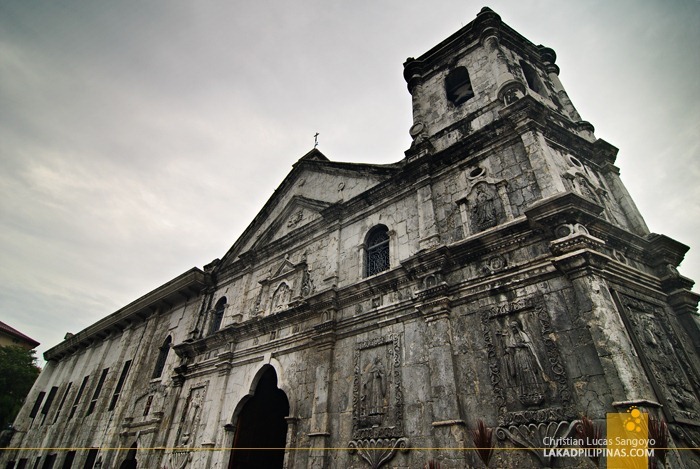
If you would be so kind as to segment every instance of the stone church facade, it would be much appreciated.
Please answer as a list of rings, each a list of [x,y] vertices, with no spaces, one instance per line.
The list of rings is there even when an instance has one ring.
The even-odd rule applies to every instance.
[[[493,431],[494,454],[489,467],[594,467],[590,458],[548,457],[542,450],[544,437],[574,437],[584,416],[601,426],[607,414],[636,407],[668,425],[670,447],[684,449],[700,446],[700,335],[693,283],[675,270],[688,248],[666,236],[650,233],[621,180],[615,162],[617,148],[594,136],[593,125],[581,119],[560,83],[554,50],[526,40],[485,7],[472,22],[418,58],[408,58],[403,71],[413,103],[412,145],[396,165],[334,163],[315,149],[301,158],[229,252],[200,269],[193,268],[45,352],[46,366],[15,423],[10,447],[2,456],[2,467],[287,468],[420,468],[434,460],[444,468],[486,467],[475,451],[472,431],[482,422]],[[666,467],[700,467],[697,452],[674,450],[667,453]],[[253,447],[285,448],[263,452],[244,449]]]

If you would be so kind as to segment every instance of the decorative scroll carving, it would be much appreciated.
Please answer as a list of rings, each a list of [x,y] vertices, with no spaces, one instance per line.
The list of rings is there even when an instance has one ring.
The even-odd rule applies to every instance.
[[[174,450],[170,456],[171,464],[172,469],[184,469],[187,465],[190,459],[191,453],[189,450]]]
[[[509,440],[515,445],[526,449],[537,457],[540,463],[544,467],[552,467],[554,457],[550,455],[545,455],[543,448],[552,448],[557,446],[552,444],[573,437],[576,428],[580,423],[579,419],[574,421],[564,421],[545,423],[524,425],[512,425],[508,427],[500,427],[496,429],[496,435],[499,440]],[[546,442],[551,443],[545,445],[545,438],[547,438]]]
[[[287,227],[289,228],[293,228],[297,226],[303,219],[303,210],[298,210],[290,217],[287,223]]]
[[[481,320],[495,402],[499,409],[499,425],[538,423],[571,419],[575,415],[571,403],[571,394],[565,370],[561,363],[559,351],[552,337],[551,321],[540,296],[499,304],[481,310]]]
[[[401,367],[400,359],[401,355],[399,334],[361,342],[356,347],[354,359],[353,408],[353,438],[357,440],[385,438],[403,438],[403,396],[400,371]]]
[[[350,441],[348,445],[351,454],[357,452],[364,461],[368,463],[371,469],[378,469],[384,464],[392,459],[398,451],[408,452],[408,438],[399,438],[383,439],[379,439],[363,439]]]
[[[667,314],[663,308],[618,292],[614,295],[624,311],[623,316],[643,365],[670,421],[689,422],[700,426],[700,401],[696,392],[700,385],[677,334],[672,329]]]
[[[493,274],[501,271],[507,268],[508,264],[507,260],[504,256],[500,255],[496,255],[486,260],[481,270],[486,274]]]

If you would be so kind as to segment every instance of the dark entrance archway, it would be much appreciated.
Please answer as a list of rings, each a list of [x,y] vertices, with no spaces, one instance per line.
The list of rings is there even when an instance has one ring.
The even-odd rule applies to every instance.
[[[287,424],[285,419],[289,414],[289,402],[285,393],[277,387],[277,376],[273,367],[269,365],[260,378],[253,395],[244,405],[237,419],[233,447],[228,469],[282,469],[284,460],[284,448],[286,444]]]
[[[135,442],[130,448],[127,453],[126,459],[124,459],[119,467],[121,469],[136,469],[137,467],[136,452],[137,454],[137,443]]]

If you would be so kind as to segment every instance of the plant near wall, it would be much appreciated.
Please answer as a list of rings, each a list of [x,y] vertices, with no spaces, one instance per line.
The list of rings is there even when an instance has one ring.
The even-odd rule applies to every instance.
[[[654,456],[649,458],[649,465],[650,469],[656,469],[660,467],[665,467],[666,456],[669,443],[668,430],[668,426],[664,420],[655,418],[649,414],[648,419],[648,436],[649,440],[655,442],[649,447],[654,449]]]
[[[493,453],[494,446],[493,435],[493,429],[487,427],[483,420],[479,419],[477,422],[477,428],[470,430],[470,431],[476,450],[477,454],[487,468]]]
[[[585,415],[583,415],[576,427],[577,438],[583,440],[584,444],[583,445],[584,448],[597,448],[600,447],[592,442],[601,440],[603,431],[601,426],[597,424],[591,419]],[[589,458],[597,467],[599,466],[600,456],[589,456]]]
[[[13,422],[25,399],[41,370],[36,364],[35,351],[16,346],[0,346],[0,431],[7,429]]]

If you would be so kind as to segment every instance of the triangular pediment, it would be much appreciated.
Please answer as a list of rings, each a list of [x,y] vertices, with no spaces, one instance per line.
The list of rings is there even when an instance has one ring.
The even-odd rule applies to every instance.
[[[245,231],[229,250],[220,263],[219,268],[229,265],[244,253],[259,248],[305,227],[320,219],[325,209],[334,205],[341,205],[391,177],[399,169],[399,165],[375,165],[355,163],[344,163],[331,161],[317,149],[313,149],[296,162],[289,173]]]
[[[286,257],[279,266],[274,272],[270,278],[276,278],[284,275],[290,272],[295,270],[295,265]]]
[[[322,210],[332,205],[331,203],[307,198],[300,196],[293,196],[286,206],[268,227],[268,228],[262,231],[253,245],[255,247],[263,243],[268,243],[285,236],[293,231],[297,230],[320,218]]]

